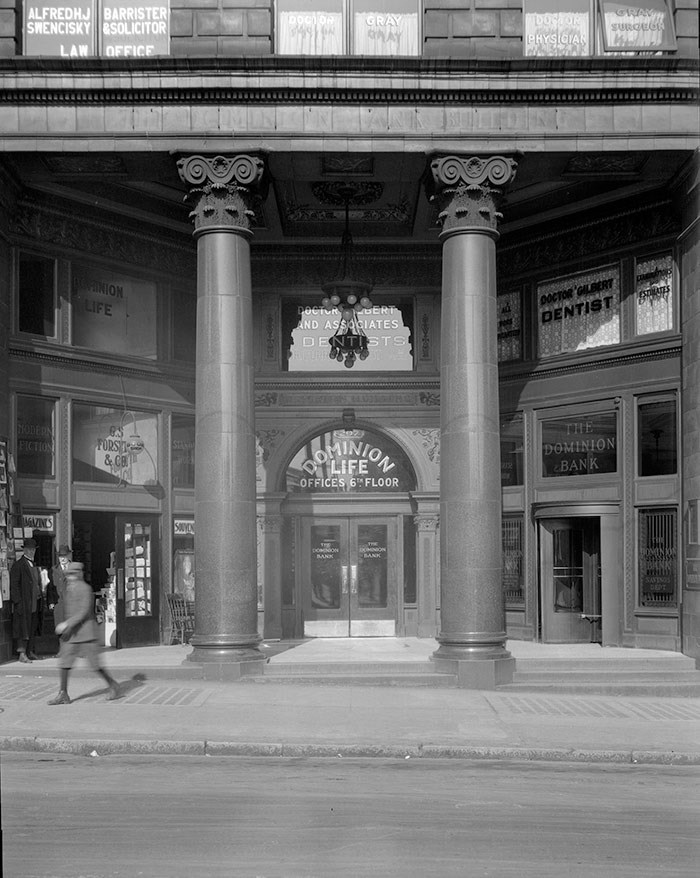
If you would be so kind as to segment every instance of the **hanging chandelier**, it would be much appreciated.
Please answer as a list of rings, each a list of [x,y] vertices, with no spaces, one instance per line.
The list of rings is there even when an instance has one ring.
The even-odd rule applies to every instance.
[[[340,317],[336,331],[329,341],[330,347],[329,358],[343,363],[348,368],[353,367],[357,359],[366,360],[369,356],[368,339],[357,317],[361,311],[373,307],[369,295],[373,285],[352,278],[353,258],[353,242],[349,226],[349,203],[355,191],[351,185],[337,189],[344,201],[345,217],[345,226],[342,238],[338,268],[335,279],[323,285],[322,289],[325,295],[321,302],[322,307],[329,311],[337,311]]]

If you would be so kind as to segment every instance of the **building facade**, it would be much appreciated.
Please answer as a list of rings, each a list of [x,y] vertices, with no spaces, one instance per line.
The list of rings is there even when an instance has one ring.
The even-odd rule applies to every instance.
[[[0,568],[3,579],[1,658],[12,657],[7,571],[24,535],[38,537],[40,564],[49,567],[58,543],[69,543],[102,596],[106,641],[121,646],[169,641],[167,593],[183,593],[195,606],[194,659],[259,666],[259,638],[406,636],[437,637],[437,665],[456,662],[481,685],[507,679],[513,668],[504,643],[509,638],[669,649],[700,657],[700,294],[698,290],[698,10],[696,0],[615,3],[573,0],[315,2],[311,0],[195,0],[49,3],[0,2]]]

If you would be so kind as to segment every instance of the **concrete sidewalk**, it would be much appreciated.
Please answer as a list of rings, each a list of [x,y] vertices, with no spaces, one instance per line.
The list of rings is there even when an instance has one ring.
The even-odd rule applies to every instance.
[[[294,756],[511,759],[700,765],[700,698],[589,696],[393,686],[317,685],[300,682],[214,682],[188,676],[191,669],[182,664],[190,650],[187,645],[106,651],[105,664],[124,685],[125,697],[107,703],[103,682],[84,667],[70,676],[71,705],[50,707],[45,703],[57,692],[58,676],[55,658],[23,666],[16,662],[0,666],[0,749],[60,752],[103,755],[126,753],[273,756]],[[349,642],[308,641],[298,644],[265,644],[271,663],[313,663],[332,657],[333,662],[386,661],[390,654],[406,662],[425,662],[436,642],[416,639]],[[539,658],[597,662],[612,653],[594,645],[556,647],[509,642],[509,648],[523,664],[527,654]],[[618,650],[621,662],[652,662],[652,651]],[[133,678],[138,672],[146,675],[143,683]]]

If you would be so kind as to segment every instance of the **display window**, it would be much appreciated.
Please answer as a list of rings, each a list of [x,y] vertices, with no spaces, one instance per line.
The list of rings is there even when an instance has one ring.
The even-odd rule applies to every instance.
[[[17,471],[19,476],[50,479],[55,477],[55,421],[56,401],[38,397],[17,395],[16,447],[17,451]]]
[[[277,0],[277,25],[276,48],[278,55],[340,55],[349,54],[369,56],[410,56],[419,54],[419,8],[417,0]]]
[[[74,403],[72,409],[72,448],[73,480],[78,481],[119,485],[157,485],[158,479],[157,465],[158,457],[158,419],[156,415],[143,412],[122,410],[82,403]]]
[[[56,281],[55,260],[22,252],[19,256],[18,273],[18,327],[20,332],[51,338],[56,335]]]
[[[639,601],[641,607],[663,607],[676,608],[678,600],[678,555],[677,512],[676,508],[648,508],[639,510],[638,529],[638,567]]]
[[[674,268],[672,255],[668,253],[635,261],[635,297],[636,331],[637,335],[673,331],[675,299],[674,290]]]
[[[546,281],[537,285],[538,352],[542,358],[620,343],[620,269],[618,264],[587,272]]]
[[[72,316],[72,339],[74,345],[123,355],[155,359],[157,355],[157,321],[156,284],[150,281],[94,266],[74,265],[72,269],[71,290]]]
[[[643,477],[676,474],[678,465],[678,433],[676,403],[675,399],[665,399],[638,403],[638,430],[638,475]]]

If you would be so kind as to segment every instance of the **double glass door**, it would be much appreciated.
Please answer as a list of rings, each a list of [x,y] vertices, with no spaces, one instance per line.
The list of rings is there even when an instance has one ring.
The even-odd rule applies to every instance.
[[[303,520],[302,548],[302,565],[304,616],[304,635],[314,637],[394,636],[396,631],[397,578],[396,547],[396,523],[394,519],[368,517],[364,518],[311,518]]]

